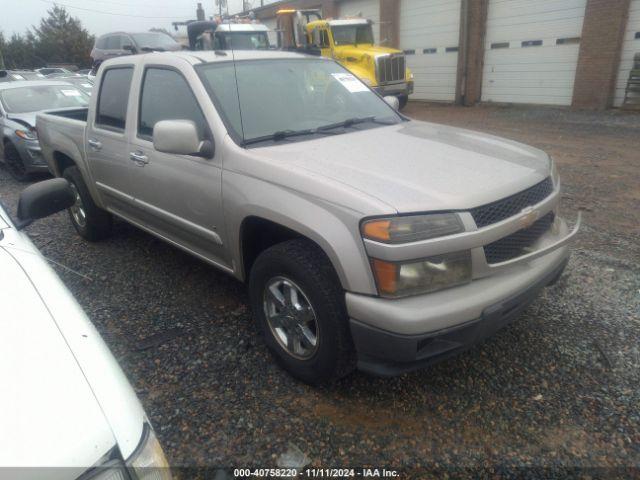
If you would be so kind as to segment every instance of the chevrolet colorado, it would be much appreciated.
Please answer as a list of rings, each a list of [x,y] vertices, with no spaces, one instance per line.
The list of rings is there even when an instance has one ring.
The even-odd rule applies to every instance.
[[[343,376],[355,367],[384,376],[418,368],[468,347],[513,319],[545,287],[559,278],[569,258],[568,244],[579,229],[579,218],[571,231],[559,213],[560,180],[552,159],[546,153],[519,143],[471,131],[407,119],[393,108],[396,98],[382,98],[333,60],[282,51],[152,53],[109,60],[100,69],[90,108],[38,114],[37,128],[44,156],[53,174],[69,179],[77,199],[69,214],[77,233],[92,242],[108,235],[116,215],[248,283],[251,304],[258,326],[275,358],[294,376],[312,384]]]

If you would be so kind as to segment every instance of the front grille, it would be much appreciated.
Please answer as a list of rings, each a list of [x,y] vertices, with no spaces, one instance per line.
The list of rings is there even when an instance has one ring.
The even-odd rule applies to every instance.
[[[388,83],[404,81],[405,80],[406,66],[406,60],[404,55],[399,55],[386,55],[377,57],[376,61],[377,63],[377,71],[378,83],[382,85]]]
[[[487,263],[492,264],[503,262],[513,259],[528,253],[528,249],[550,229],[555,219],[555,214],[550,212],[538,220],[529,227],[518,231],[510,235],[485,246],[484,249]]]
[[[524,191],[498,201],[470,210],[478,228],[481,228],[499,222],[517,214],[527,207],[537,204],[549,196],[553,191],[553,183],[550,176],[543,181]]]

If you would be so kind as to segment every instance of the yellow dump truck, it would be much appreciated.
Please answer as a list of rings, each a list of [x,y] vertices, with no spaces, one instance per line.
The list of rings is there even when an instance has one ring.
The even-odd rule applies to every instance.
[[[283,9],[277,12],[278,26],[278,43],[280,48],[295,49],[335,59],[374,90],[384,96],[396,96],[400,102],[400,109],[405,106],[414,87],[413,75],[407,67],[404,53],[396,49],[375,45],[371,20],[361,18],[323,19],[319,10],[305,10]]]

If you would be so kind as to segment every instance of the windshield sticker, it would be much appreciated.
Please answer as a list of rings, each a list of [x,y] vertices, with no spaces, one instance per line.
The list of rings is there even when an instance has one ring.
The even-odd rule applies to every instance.
[[[61,92],[64,96],[71,97],[77,97],[81,96],[80,92],[77,90],[61,90]]]
[[[344,73],[335,73],[331,75],[342,84],[349,92],[353,93],[364,92],[368,91],[368,88],[353,75]]]

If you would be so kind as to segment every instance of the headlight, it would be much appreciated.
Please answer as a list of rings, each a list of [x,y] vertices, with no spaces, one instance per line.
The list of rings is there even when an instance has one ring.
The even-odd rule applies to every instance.
[[[426,293],[471,282],[472,268],[471,255],[469,251],[441,255],[417,261],[401,262],[388,262],[376,259],[372,259],[371,263],[379,293],[382,297],[397,298]]]
[[[465,232],[464,227],[458,215],[453,213],[403,216],[369,220],[362,224],[362,234],[364,238],[384,243],[395,244],[408,243]]]
[[[37,140],[38,138],[37,133],[34,128],[33,130],[16,130],[15,133],[17,136],[25,140]]]
[[[148,424],[145,424],[142,440],[140,444],[134,453],[127,462],[127,466],[135,475],[138,480],[171,480],[172,478],[168,462],[154,432]]]

